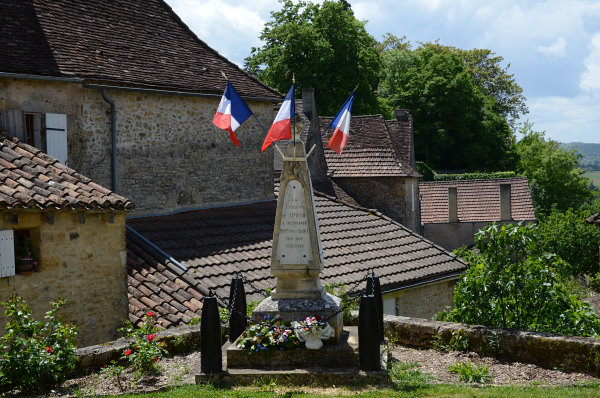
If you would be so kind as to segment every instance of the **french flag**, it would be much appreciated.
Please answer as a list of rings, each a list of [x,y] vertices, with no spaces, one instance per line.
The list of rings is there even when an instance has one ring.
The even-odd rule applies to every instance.
[[[262,147],[261,152],[268,148],[273,142],[280,140],[292,138],[291,131],[291,120],[295,113],[294,90],[294,83],[285,98],[284,102],[279,110],[275,119],[266,137]]]
[[[335,129],[330,140],[329,139],[328,147],[335,152],[341,155],[342,151],[348,140],[350,127],[351,111],[353,103],[354,92],[353,91],[328,127],[334,127]]]
[[[228,131],[230,134],[230,138],[236,146],[241,146],[234,132],[241,124],[253,114],[252,112],[236,91],[228,80],[226,89],[222,97],[216,113],[212,121],[214,125],[221,129]]]

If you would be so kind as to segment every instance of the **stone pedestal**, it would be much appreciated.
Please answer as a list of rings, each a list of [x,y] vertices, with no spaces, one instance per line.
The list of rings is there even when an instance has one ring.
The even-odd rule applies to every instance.
[[[281,315],[287,321],[300,321],[308,316],[319,315],[331,325],[335,332],[335,336],[325,343],[334,344],[338,343],[343,329],[343,315],[341,311],[341,299],[326,292],[322,298],[318,299],[274,299],[270,297],[262,301],[255,309],[252,314],[254,319],[259,320],[263,319],[267,315],[272,316]]]

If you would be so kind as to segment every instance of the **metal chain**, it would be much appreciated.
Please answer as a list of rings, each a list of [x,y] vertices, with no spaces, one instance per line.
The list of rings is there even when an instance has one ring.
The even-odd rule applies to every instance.
[[[243,275],[243,279],[244,283],[246,283],[253,289],[255,289],[250,293],[259,293],[266,297],[269,297],[269,295],[267,295],[264,289],[259,289],[253,285],[251,281],[249,280],[244,276]]]

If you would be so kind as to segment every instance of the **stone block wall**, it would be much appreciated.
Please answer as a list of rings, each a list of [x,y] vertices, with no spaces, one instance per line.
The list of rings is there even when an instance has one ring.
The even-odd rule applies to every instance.
[[[272,149],[260,152],[265,133],[253,117],[249,119],[235,132],[242,146],[236,146],[230,141],[228,133],[215,127],[211,122],[221,97],[179,96],[128,91],[106,90],[107,95],[115,102],[117,117],[117,192],[136,203],[136,214],[160,214],[183,209],[255,201],[273,197],[273,158]],[[112,189],[112,159],[110,105],[103,99],[100,91],[76,83],[0,78],[0,98],[6,99],[7,109],[18,109],[30,113],[62,113],[67,115],[68,153],[68,165],[103,186]],[[269,126],[274,116],[273,103],[248,100],[248,104],[265,126]]]
[[[351,177],[335,177],[334,181],[354,198],[361,206],[376,209],[387,216],[401,223],[418,234],[420,229],[420,207],[418,203],[418,182],[417,178],[407,177],[371,177],[365,178]]]
[[[266,134],[252,117],[235,132],[242,146],[235,146],[230,140],[228,133],[217,128],[211,123],[220,98],[209,98],[151,94],[108,90],[107,95],[115,102],[117,115],[117,144],[118,192],[135,202],[137,214],[163,213],[175,210],[230,203],[240,203],[273,197],[272,170],[272,153],[261,153],[259,149]],[[82,143],[83,150],[74,160],[75,168],[102,185],[111,187],[111,144],[109,108],[98,90],[87,90],[82,112],[83,128],[73,138]],[[248,104],[266,126],[272,119],[272,103],[249,102]]]
[[[383,294],[384,306],[384,314],[389,315],[406,316],[410,317],[430,319],[436,314],[448,307],[453,307],[453,299],[454,285],[457,279],[452,279],[401,290],[394,292]]]
[[[31,275],[18,275],[0,279],[0,299],[4,300],[13,294],[17,294],[23,297],[37,319],[42,319],[44,314],[50,309],[50,302],[57,298],[64,298],[67,302],[60,313],[67,320],[72,320],[78,325],[79,331],[77,338],[78,346],[100,343],[114,339],[117,335],[117,328],[122,326],[122,321],[128,314],[127,281],[125,235],[125,213],[114,214],[114,223],[110,223],[106,214],[100,213],[85,213],[85,223],[81,223],[78,212],[63,211],[54,213],[54,225],[44,221],[41,212],[27,211],[19,211],[17,226],[6,221],[5,212],[0,213],[0,229],[28,230],[32,239],[32,247],[39,254],[40,262],[38,270]],[[2,316],[0,326],[3,334],[6,319]]]

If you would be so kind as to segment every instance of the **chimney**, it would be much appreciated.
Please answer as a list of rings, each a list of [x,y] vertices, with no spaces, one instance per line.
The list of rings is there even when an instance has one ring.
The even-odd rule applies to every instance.
[[[320,136],[320,130],[319,121],[314,94],[314,88],[302,88],[302,110],[309,122],[309,126],[305,144],[305,148],[307,155]],[[318,142],[313,153],[308,159],[307,161],[311,177],[314,180],[327,179],[327,165],[325,160],[324,151],[321,142]]]
[[[406,143],[409,148],[409,159],[410,166],[414,169],[416,169],[416,164],[414,146],[414,137],[413,124],[412,117],[409,111],[405,109],[395,109],[395,117],[398,122],[403,123],[408,123],[410,128],[409,133],[408,139]]]
[[[449,187],[448,190],[448,222],[450,223],[454,222],[458,222],[457,196],[457,187]]]
[[[500,184],[500,221],[506,221],[512,219],[511,214],[511,184]]]

